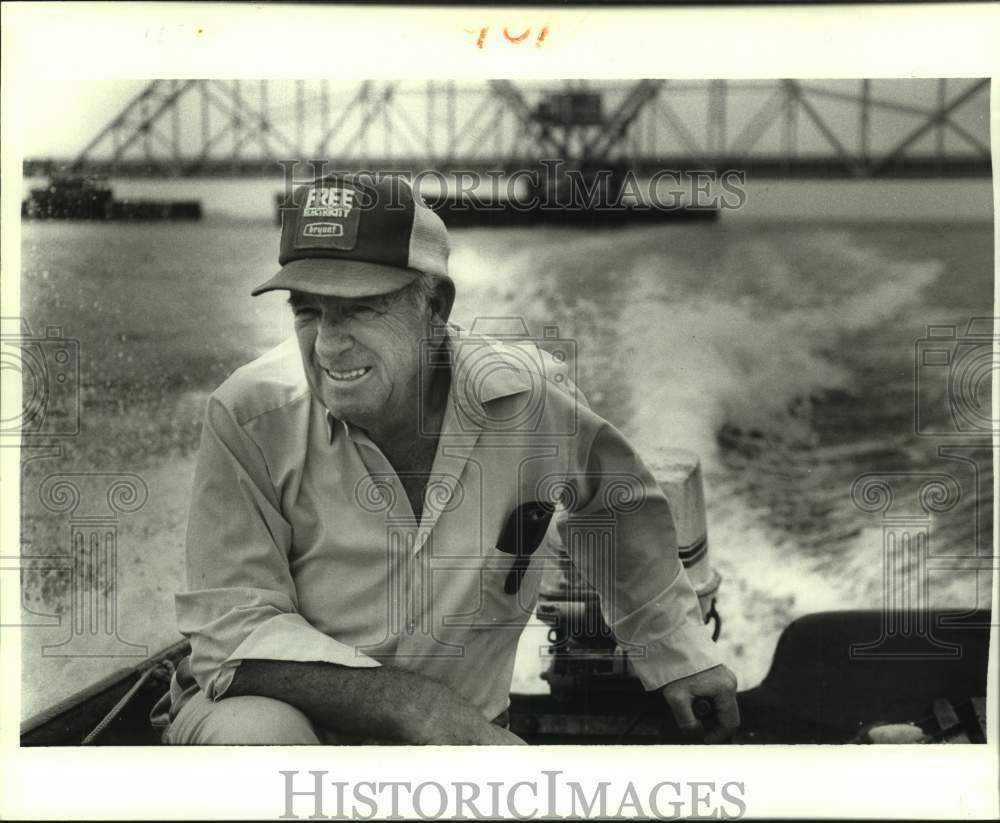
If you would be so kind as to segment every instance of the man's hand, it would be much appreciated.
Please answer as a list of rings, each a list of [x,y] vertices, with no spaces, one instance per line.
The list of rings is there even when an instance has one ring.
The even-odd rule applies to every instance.
[[[480,745],[527,745],[525,741],[510,731],[493,723],[488,723],[488,727],[481,741],[479,741]]]
[[[661,690],[664,698],[671,709],[679,728],[686,735],[703,737],[705,743],[718,743],[727,740],[740,725],[739,709],[736,699],[737,678],[723,664],[712,668],[667,684]],[[700,698],[709,702],[713,710],[714,727],[706,734],[706,728],[695,713],[694,702]]]

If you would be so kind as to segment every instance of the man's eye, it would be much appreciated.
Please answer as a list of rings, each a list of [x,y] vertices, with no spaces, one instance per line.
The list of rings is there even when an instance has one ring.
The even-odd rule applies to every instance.
[[[381,313],[376,307],[367,305],[358,305],[347,308],[344,313],[350,317],[361,320],[367,320],[377,318]]]
[[[307,306],[295,306],[293,310],[294,317],[298,320],[305,320],[312,319],[318,316],[319,312],[315,308]]]

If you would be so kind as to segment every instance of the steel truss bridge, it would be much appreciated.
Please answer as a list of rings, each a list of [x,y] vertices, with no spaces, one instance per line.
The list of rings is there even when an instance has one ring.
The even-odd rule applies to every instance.
[[[841,178],[982,176],[991,174],[988,79],[705,81],[443,81],[359,81],[191,80],[151,81],[87,142],[73,160],[42,158],[25,161],[25,174],[75,173],[133,177],[278,176],[291,161],[327,161],[336,169],[508,172],[535,166],[543,159],[559,159],[576,168],[598,168],[608,164],[646,175],[662,169],[742,169],[758,177]]]

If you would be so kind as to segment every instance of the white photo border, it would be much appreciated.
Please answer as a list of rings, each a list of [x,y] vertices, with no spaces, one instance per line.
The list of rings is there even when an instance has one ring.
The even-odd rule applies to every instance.
[[[989,4],[686,8],[447,8],[108,3],[3,5],[3,110],[14,111],[37,79],[306,78],[336,74],[340,79],[423,78],[543,78],[646,77],[701,78],[998,77],[1000,8]],[[333,780],[536,780],[544,770],[561,769],[566,779],[598,780],[743,782],[748,817],[989,818],[999,814],[997,749],[993,746],[881,747],[728,747],[642,748],[530,747],[526,750],[191,748],[18,749],[20,640],[17,628],[4,628],[2,641],[0,817],[78,819],[279,817],[284,809],[282,770],[325,770]],[[5,316],[17,314],[20,262],[18,181],[24,150],[15,120],[3,117],[2,298]],[[476,49],[469,31],[484,26],[550,26],[545,49]],[[18,554],[18,450],[2,448],[2,556]],[[997,637],[991,639],[989,690],[990,738],[997,740]],[[0,575],[1,597],[19,599],[17,575]],[[997,157],[997,84],[991,94],[992,150]],[[21,386],[5,381],[3,389],[16,402]],[[994,579],[993,607],[996,614],[998,581]],[[995,380],[993,409],[1000,407]]]

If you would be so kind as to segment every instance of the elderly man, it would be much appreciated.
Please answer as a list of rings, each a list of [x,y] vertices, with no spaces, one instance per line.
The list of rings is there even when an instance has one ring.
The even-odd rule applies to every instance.
[[[603,612],[646,690],[660,689],[683,730],[700,731],[691,703],[701,696],[714,702],[718,724],[708,740],[723,739],[738,723],[734,676],[717,661],[678,556],[669,506],[652,477],[619,432],[589,409],[569,378],[568,367],[533,346],[506,345],[447,326],[455,292],[447,267],[449,244],[444,224],[400,179],[324,177],[298,190],[284,215],[278,273],[252,293],[288,290],[296,337],[235,372],[209,399],[194,485],[187,539],[188,591],[177,596],[179,628],[191,640],[191,655],[179,668],[160,713],[167,743],[303,744],[377,741],[422,744],[511,744],[523,742],[504,727],[517,642],[537,599],[543,554],[532,551],[553,512],[560,529],[597,520],[614,523],[615,546],[571,553],[572,562],[600,594]]]

